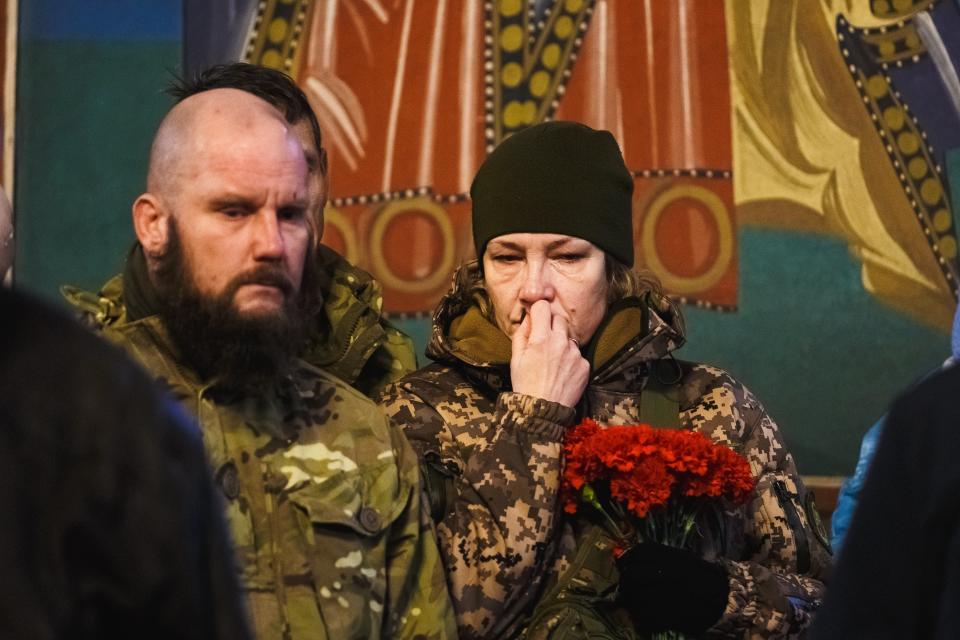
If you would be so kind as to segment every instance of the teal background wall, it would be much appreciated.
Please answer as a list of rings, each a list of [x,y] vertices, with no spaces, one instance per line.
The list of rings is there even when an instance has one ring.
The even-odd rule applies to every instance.
[[[687,309],[688,344],[680,352],[682,358],[708,362],[726,368],[753,390],[782,429],[803,474],[829,475],[853,473],[862,434],[883,414],[891,399],[902,389],[944,361],[950,353],[949,336],[925,327],[885,306],[864,290],[859,265],[841,241],[821,236],[750,228],[740,228],[741,266],[740,308],[736,314],[718,314],[697,309]]]
[[[142,190],[151,135],[170,102],[161,92],[171,73],[180,70],[181,3],[171,0],[31,0],[20,5],[15,207],[17,238],[16,285],[56,300],[59,284],[72,283],[93,289],[118,270],[133,236],[129,218],[130,202]],[[753,389],[782,428],[804,474],[848,474],[853,468],[861,435],[880,416],[895,393],[943,361],[949,352],[948,336],[925,327],[880,304],[863,289],[858,265],[839,241],[825,237],[747,227],[739,230],[741,288],[738,312],[726,315],[687,307],[688,344],[677,354],[684,359],[705,361],[727,369]],[[397,323],[416,338],[421,355],[429,332],[426,320],[404,320]]]
[[[15,266],[15,285],[58,300],[58,287],[65,282],[94,288],[118,269],[133,237],[129,214],[131,202],[143,188],[151,135],[170,102],[160,93],[171,72],[180,68],[181,2],[172,0],[30,0],[20,2],[18,47],[15,208],[17,255]]]

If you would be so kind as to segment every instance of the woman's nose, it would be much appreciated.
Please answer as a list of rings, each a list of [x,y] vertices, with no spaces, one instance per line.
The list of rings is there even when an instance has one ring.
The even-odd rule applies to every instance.
[[[528,306],[540,300],[552,301],[555,294],[555,290],[549,276],[541,265],[528,263],[523,276],[524,280],[520,292],[521,301]]]

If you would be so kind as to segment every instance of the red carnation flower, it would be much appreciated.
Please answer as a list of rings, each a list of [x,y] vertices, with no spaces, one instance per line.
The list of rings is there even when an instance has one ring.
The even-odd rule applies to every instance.
[[[726,446],[715,443],[699,432],[670,429],[656,429],[648,425],[614,426],[603,428],[590,418],[569,430],[564,441],[565,464],[560,497],[565,513],[576,513],[580,504],[586,502],[599,511],[618,535],[633,529],[642,540],[644,531],[656,531],[661,543],[684,546],[698,511],[707,502],[719,507],[721,502],[738,505],[746,501],[754,491],[755,481],[746,459]],[[599,496],[608,497],[609,504],[601,504]],[[618,515],[622,521],[618,524],[608,512]]]

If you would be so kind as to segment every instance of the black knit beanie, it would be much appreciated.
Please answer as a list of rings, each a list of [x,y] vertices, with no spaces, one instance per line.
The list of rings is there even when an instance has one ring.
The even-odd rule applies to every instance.
[[[471,186],[473,235],[478,258],[482,258],[487,243],[495,237],[512,233],[555,233],[586,239],[628,266],[632,266],[634,260],[631,204],[633,181],[626,167],[617,142],[609,132],[595,130],[575,122],[554,121],[540,124],[518,132],[500,144],[481,166]]]

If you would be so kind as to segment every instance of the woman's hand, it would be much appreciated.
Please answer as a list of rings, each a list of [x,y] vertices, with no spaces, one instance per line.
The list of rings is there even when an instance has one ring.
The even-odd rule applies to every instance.
[[[570,336],[566,318],[552,314],[549,302],[541,300],[534,303],[512,338],[512,353],[510,367],[513,392],[519,393],[573,407],[579,402],[589,379],[590,367],[588,361],[581,355],[579,343]]]

